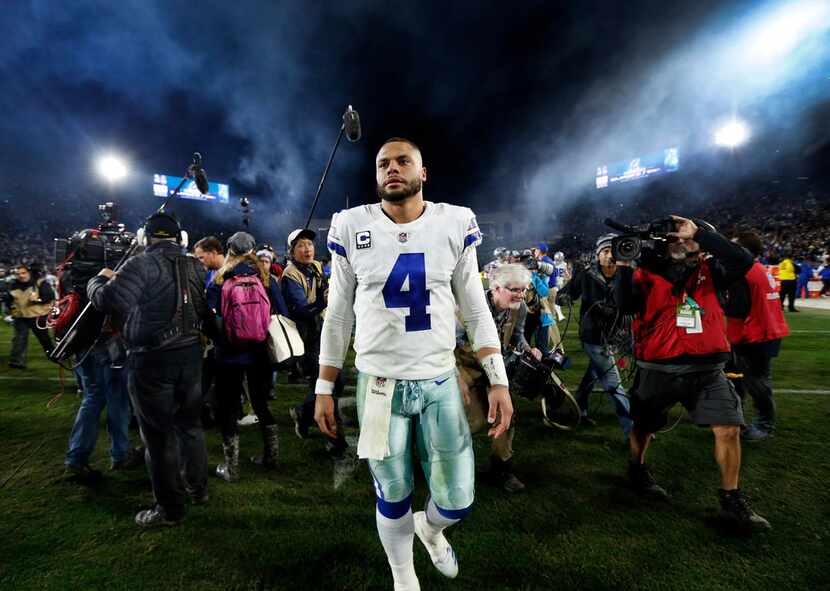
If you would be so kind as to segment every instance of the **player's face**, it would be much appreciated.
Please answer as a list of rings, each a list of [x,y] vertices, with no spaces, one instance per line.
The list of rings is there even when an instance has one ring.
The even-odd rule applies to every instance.
[[[296,261],[301,264],[309,264],[314,260],[315,250],[313,241],[307,238],[303,238],[297,241],[293,249],[293,256]]]
[[[383,200],[394,202],[400,202],[419,193],[426,178],[426,170],[423,166],[420,152],[408,143],[402,142],[393,142],[383,145],[376,158],[376,179],[378,196]]]
[[[21,267],[16,270],[17,279],[22,282],[28,282],[31,278],[31,274],[25,267]]]

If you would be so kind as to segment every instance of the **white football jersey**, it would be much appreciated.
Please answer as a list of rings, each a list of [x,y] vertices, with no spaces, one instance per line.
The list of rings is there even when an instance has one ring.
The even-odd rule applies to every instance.
[[[454,369],[456,295],[463,302],[475,301],[474,308],[462,304],[462,310],[478,309],[484,300],[483,286],[478,278],[475,248],[482,240],[474,214],[469,208],[440,203],[426,202],[426,209],[418,219],[406,224],[396,224],[382,211],[380,203],[343,210],[332,218],[327,244],[332,254],[332,288],[326,322],[330,320],[332,311],[340,315],[337,299],[348,300],[350,294],[342,292],[353,288],[356,364],[358,370],[374,376],[408,380],[430,379]],[[495,326],[489,317],[493,335],[487,330],[478,346],[499,346]],[[336,363],[328,345],[323,341],[320,362],[325,365]],[[468,272],[458,270],[472,268],[473,282]],[[324,327],[324,341],[331,330]]]

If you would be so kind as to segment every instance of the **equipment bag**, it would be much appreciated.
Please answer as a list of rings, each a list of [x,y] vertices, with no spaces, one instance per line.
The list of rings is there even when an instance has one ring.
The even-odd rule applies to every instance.
[[[221,311],[225,335],[230,345],[247,346],[265,342],[268,335],[270,319],[270,302],[263,286],[259,278],[255,276],[236,276],[224,281],[222,288],[222,298]]]
[[[290,319],[281,315],[271,315],[268,331],[268,350],[271,363],[281,363],[290,359],[300,357],[304,355],[304,343],[300,336],[295,323]]]

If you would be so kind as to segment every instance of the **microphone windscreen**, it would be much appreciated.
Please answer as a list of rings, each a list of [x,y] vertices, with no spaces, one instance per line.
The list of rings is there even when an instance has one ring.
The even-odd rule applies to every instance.
[[[350,105],[343,116],[344,131],[348,141],[352,142],[356,142],[360,140],[362,136],[359,115]]]
[[[204,169],[200,168],[195,168],[194,175],[194,180],[197,187],[201,194],[206,194],[209,192],[209,183]]]

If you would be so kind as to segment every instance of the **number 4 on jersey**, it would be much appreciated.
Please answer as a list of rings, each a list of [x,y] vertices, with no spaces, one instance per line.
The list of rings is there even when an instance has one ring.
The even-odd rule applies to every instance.
[[[387,308],[409,308],[409,313],[405,318],[405,330],[409,332],[429,330],[431,326],[431,316],[426,312],[426,308],[430,303],[430,293],[426,286],[425,258],[423,253],[405,253],[399,255],[385,284],[382,291],[385,304]],[[408,279],[408,290],[403,289]]]

